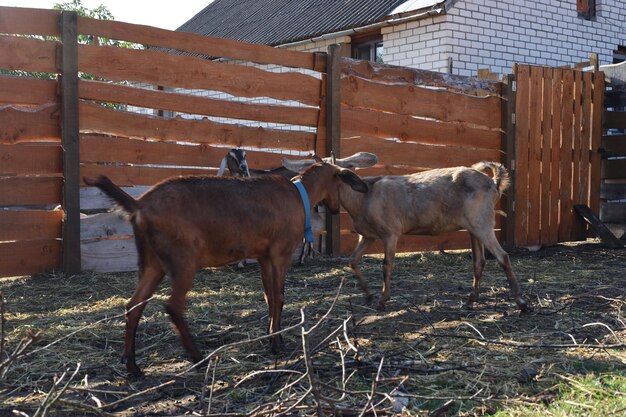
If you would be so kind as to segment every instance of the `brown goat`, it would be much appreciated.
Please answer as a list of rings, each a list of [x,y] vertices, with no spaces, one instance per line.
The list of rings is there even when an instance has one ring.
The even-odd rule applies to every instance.
[[[154,292],[166,273],[171,277],[171,294],[166,308],[186,350],[195,362],[202,359],[184,319],[187,292],[191,289],[195,274],[198,268],[220,266],[245,258],[253,258],[259,261],[266,300],[269,310],[268,334],[280,331],[280,319],[284,301],[284,280],[296,246],[302,241],[305,221],[303,202],[297,189],[288,179],[276,176],[265,176],[242,179],[229,177],[193,176],[168,179],[157,185],[136,201],[105,176],[101,176],[96,180],[84,179],[85,183],[99,188],[121,206],[129,215],[134,231],[139,260],[139,278],[135,292],[127,305],[125,344],[123,359],[130,374],[141,373],[135,358],[135,333],[146,302]],[[339,185],[345,183],[358,192],[367,192],[367,186],[355,173],[320,161],[299,176],[308,193],[311,206],[322,201],[333,214],[339,211]],[[281,344],[280,334],[271,338],[271,350],[278,351]],[[225,208],[222,201],[230,202]]]
[[[508,254],[503,250],[495,236],[495,204],[510,183],[507,169],[497,162],[481,162],[469,167],[434,169],[414,174],[397,176],[363,177],[370,190],[364,194],[357,194],[345,187],[340,187],[340,203],[351,216],[354,228],[360,236],[358,244],[352,255],[350,264],[367,299],[372,298],[369,288],[359,267],[360,260],[369,247],[379,238],[384,244],[383,279],[383,290],[378,306],[382,311],[390,297],[391,278],[398,239],[402,234],[417,235],[434,235],[464,229],[470,233],[474,275],[473,288],[468,301],[468,306],[478,300],[482,275],[485,263],[484,246],[494,255],[506,274],[513,298],[522,311],[528,310],[528,302],[521,296],[519,285],[511,266]],[[290,162],[284,164],[291,169],[299,169],[299,162]],[[493,178],[485,174],[486,170],[493,171]]]

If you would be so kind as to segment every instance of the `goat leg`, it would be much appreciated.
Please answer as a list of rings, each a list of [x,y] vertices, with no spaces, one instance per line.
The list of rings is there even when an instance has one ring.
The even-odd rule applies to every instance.
[[[398,240],[398,236],[393,235],[384,239],[383,241],[385,254],[383,262],[383,288],[381,297],[379,301],[378,308],[379,311],[384,311],[390,296],[391,275],[393,270],[396,250]]]
[[[473,263],[473,284],[471,293],[467,302],[467,307],[471,308],[474,302],[478,301],[480,290],[480,283],[485,264],[485,256],[484,245],[477,237],[470,233],[471,246]]]
[[[358,243],[351,257],[350,266],[357,279],[358,279],[359,285],[365,296],[366,303],[370,303],[373,298],[368,285],[360,269],[359,264],[366,250],[374,243],[375,239],[368,238],[364,236],[360,235]]]

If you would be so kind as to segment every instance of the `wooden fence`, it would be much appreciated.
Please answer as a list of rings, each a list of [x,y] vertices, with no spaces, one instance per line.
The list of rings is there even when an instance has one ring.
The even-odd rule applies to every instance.
[[[578,70],[517,65],[515,71],[515,103],[514,124],[511,129],[515,136],[515,146],[508,155],[514,162],[514,208],[509,212],[514,230],[514,245],[519,246],[550,245],[560,242],[586,239],[587,234],[585,223],[574,213],[573,205],[582,204],[589,206],[594,213],[598,213],[600,186],[600,155],[599,150],[602,125],[604,78],[602,72],[583,72]]]
[[[137,25],[79,17],[71,12],[0,7],[0,69],[48,74],[51,79],[0,74],[0,277],[61,269],[70,274],[83,270],[116,271],[136,269],[136,258],[131,228],[114,213],[101,213],[111,205],[96,189],[85,187],[80,177],[106,174],[135,197],[163,178],[186,174],[214,174],[229,147],[246,147],[250,166],[257,168],[275,168],[285,154],[348,155],[361,150],[377,153],[380,164],[358,172],[363,175],[402,174],[434,168],[472,164],[481,160],[501,161],[514,170],[515,189],[501,205],[516,222],[497,220],[498,236],[520,245],[535,244],[544,233],[560,241],[580,237],[560,223],[575,224],[571,208],[576,196],[586,196],[592,208],[598,209],[599,159],[597,147],[601,76],[521,66],[508,83],[449,75],[341,58],[335,46],[327,53],[301,53]],[[348,254],[357,242],[347,213],[327,217],[326,231],[318,227],[317,236],[332,254]],[[398,250],[410,251],[469,247],[466,231],[437,236],[403,236]],[[557,216],[543,218],[543,208],[558,206]],[[123,48],[108,40],[131,42],[135,48]]]

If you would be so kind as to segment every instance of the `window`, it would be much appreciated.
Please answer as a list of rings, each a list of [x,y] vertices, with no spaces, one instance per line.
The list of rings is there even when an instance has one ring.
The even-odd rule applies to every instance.
[[[594,0],[576,0],[576,4],[578,16],[588,20],[593,19],[596,15],[596,9],[595,5],[596,1]]]
[[[352,58],[372,61],[379,63],[383,63],[383,56],[384,52],[382,38],[379,32],[374,33],[369,33],[362,35],[356,35],[352,37],[352,52],[351,54]]]

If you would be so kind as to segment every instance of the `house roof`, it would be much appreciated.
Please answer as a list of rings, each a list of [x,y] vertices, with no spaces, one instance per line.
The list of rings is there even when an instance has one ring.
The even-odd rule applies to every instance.
[[[208,36],[228,38],[253,43],[270,45],[274,46],[316,37],[324,34],[337,32],[348,29],[361,27],[386,20],[391,16],[410,13],[435,6],[445,1],[439,0],[261,0],[215,0],[192,18],[176,30],[180,31],[196,33]]]

